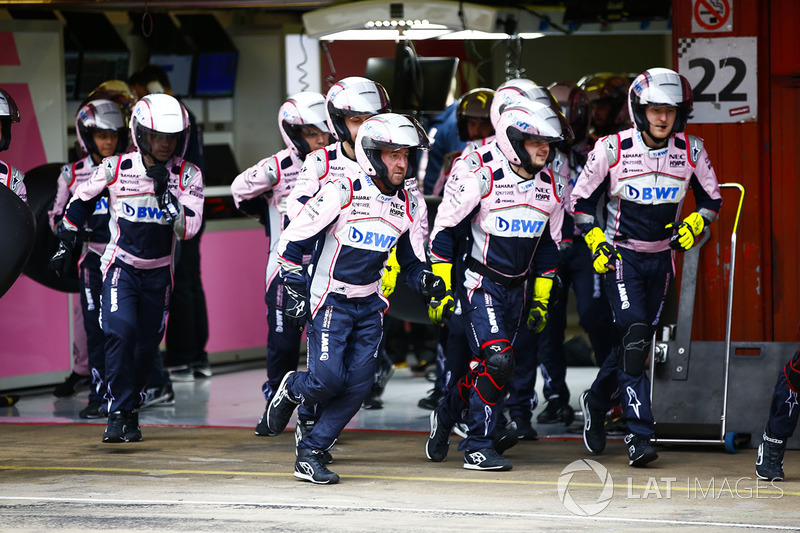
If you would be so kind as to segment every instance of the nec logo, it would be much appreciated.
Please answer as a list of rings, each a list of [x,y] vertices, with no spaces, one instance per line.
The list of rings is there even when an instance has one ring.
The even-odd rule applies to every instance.
[[[499,216],[496,220],[496,227],[499,232],[527,233],[538,234],[542,229],[544,222],[535,220],[525,219],[513,219],[509,221]]]
[[[679,189],[678,187],[645,187],[640,190],[630,185],[626,185],[626,195],[629,200],[638,200],[640,199],[645,201],[652,200],[665,200],[676,199]]]
[[[123,203],[123,210],[126,216],[133,218],[159,220],[163,217],[163,213],[160,208],[156,207],[140,206],[137,209],[126,203]]]
[[[349,238],[351,242],[383,248],[387,250],[391,248],[396,240],[396,237],[369,231],[365,232],[362,232],[351,226],[349,234]]]

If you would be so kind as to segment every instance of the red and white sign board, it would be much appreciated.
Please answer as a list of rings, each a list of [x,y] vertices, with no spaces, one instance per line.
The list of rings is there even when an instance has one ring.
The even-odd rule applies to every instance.
[[[693,7],[692,12],[692,33],[729,32],[733,31],[733,17],[732,0],[692,0]]]

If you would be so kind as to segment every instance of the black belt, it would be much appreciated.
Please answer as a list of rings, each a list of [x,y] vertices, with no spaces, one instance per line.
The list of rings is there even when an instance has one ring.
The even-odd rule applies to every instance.
[[[488,278],[492,281],[506,288],[513,288],[523,286],[529,276],[526,275],[511,277],[505,276],[490,269],[480,262],[470,256],[466,260],[466,267],[480,275]]]

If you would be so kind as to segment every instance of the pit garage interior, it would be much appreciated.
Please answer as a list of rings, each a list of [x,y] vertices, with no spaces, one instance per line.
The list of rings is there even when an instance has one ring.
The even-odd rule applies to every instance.
[[[800,436],[789,441],[782,484],[755,479],[755,456],[777,374],[800,345],[800,227],[797,223],[800,101],[800,5],[791,0],[746,0],[453,2],[193,0],[4,2],[0,7],[0,86],[21,91],[22,120],[4,160],[33,175],[32,188],[53,178],[53,169],[68,161],[76,137],[72,118],[85,93],[105,78],[126,76],[151,61],[170,66],[176,91],[203,126],[206,157],[206,228],[201,247],[203,281],[209,310],[211,379],[175,384],[176,405],[142,410],[143,442],[111,447],[100,443],[104,422],[80,420],[87,393],[56,399],[51,390],[71,372],[74,292],[48,287],[27,269],[0,299],[0,400],[12,405],[0,407],[0,530],[285,531],[434,531],[464,529],[616,531],[621,528],[706,530],[796,530],[800,521]],[[655,339],[650,368],[659,460],[643,470],[629,468],[621,433],[611,435],[605,453],[591,456],[582,443],[579,398],[598,370],[589,364],[568,368],[567,379],[577,417],[571,426],[539,425],[539,441],[521,442],[506,453],[515,465],[511,472],[486,473],[463,470],[454,434],[447,462],[433,463],[424,458],[429,413],[416,405],[432,385],[412,364],[397,369],[385,392],[382,410],[360,410],[333,449],[339,486],[317,487],[293,479],[294,423],[279,437],[255,437],[252,430],[262,412],[266,332],[263,281],[267,249],[262,226],[234,210],[228,185],[239,172],[283,146],[273,118],[286,96],[301,90],[326,91],[337,78],[366,74],[368,62],[393,66],[410,51],[429,68],[419,102],[402,101],[424,124],[467,89],[497,86],[509,77],[527,77],[544,86],[596,72],[636,73],[657,65],[675,69],[689,79],[695,92],[695,118],[686,131],[703,138],[722,187],[723,209],[702,246],[676,258],[678,277]],[[380,36],[375,21],[428,19],[435,33],[394,32]],[[220,57],[218,75],[200,79],[197,66],[204,55]],[[399,294],[394,312],[414,321],[425,311],[407,306]],[[567,335],[579,347],[583,336],[572,307]],[[435,58],[457,59],[455,71],[437,70]]]

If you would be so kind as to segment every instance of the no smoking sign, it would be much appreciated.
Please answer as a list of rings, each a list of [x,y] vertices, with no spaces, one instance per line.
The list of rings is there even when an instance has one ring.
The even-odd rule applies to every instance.
[[[732,0],[693,0],[692,19],[692,30],[694,33],[705,32],[728,32],[733,31]]]

